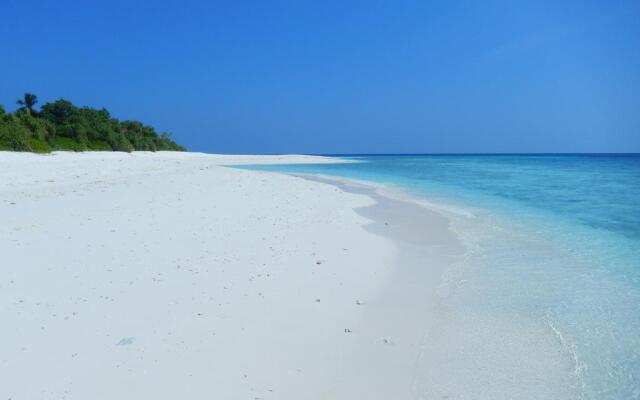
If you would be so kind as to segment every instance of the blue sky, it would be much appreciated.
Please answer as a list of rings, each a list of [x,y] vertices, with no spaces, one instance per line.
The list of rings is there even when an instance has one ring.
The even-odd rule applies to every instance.
[[[640,152],[640,2],[636,1],[274,1],[207,1],[203,0],[107,1],[43,1],[3,0],[0,16],[0,103],[10,110],[24,91],[36,92],[42,102],[64,97],[78,104],[107,108],[117,117],[139,119],[173,135],[191,150],[233,153],[393,153],[458,152]]]

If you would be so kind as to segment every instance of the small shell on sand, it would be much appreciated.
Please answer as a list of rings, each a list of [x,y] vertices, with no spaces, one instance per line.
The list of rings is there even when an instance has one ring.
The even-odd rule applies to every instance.
[[[128,338],[123,338],[115,345],[120,346],[129,345],[133,343],[135,340],[135,338],[133,337],[126,337]]]

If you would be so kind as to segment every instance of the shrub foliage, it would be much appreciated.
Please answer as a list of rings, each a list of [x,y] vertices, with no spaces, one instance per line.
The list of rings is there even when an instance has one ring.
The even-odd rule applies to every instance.
[[[47,152],[54,150],[85,151],[124,151],[129,152],[137,150],[156,151],[170,150],[177,151],[185,151],[185,148],[174,142],[168,133],[157,134],[154,128],[137,121],[121,121],[112,117],[106,109],[97,109],[89,107],[77,107],[69,101],[61,99],[43,105],[39,111],[34,108],[38,97],[28,92],[17,102],[21,107],[10,114],[0,105],[0,150]]]

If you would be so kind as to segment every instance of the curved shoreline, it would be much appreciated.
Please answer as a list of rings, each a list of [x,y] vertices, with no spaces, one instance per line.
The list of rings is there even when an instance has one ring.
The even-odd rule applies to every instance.
[[[365,195],[375,200],[375,204],[354,210],[371,221],[364,228],[368,231],[392,241],[397,249],[393,272],[383,289],[367,306],[364,317],[359,327],[363,334],[363,340],[355,344],[353,361],[360,364],[357,384],[350,383],[341,389],[345,395],[336,397],[347,399],[359,398],[376,399],[414,399],[423,397],[420,372],[425,345],[430,331],[433,327],[433,319],[441,307],[438,291],[441,287],[443,275],[450,265],[464,255],[463,245],[449,228],[449,221],[446,216],[434,210],[430,210],[413,201],[389,197],[378,192],[379,188],[361,182],[293,174],[302,178],[335,186],[346,192]],[[365,343],[383,340],[385,347],[372,348]]]
[[[0,372],[12,382],[0,394],[10,397],[66,394],[67,398],[171,398],[188,392],[193,396],[215,395],[232,399],[252,396],[267,399],[331,398],[335,399],[493,398],[511,394],[518,398],[535,399],[559,393],[566,359],[550,329],[527,320],[486,313],[469,305],[487,298],[453,298],[467,284],[455,269],[473,267],[459,234],[451,225],[452,218],[465,215],[380,193],[377,187],[346,180],[289,176],[285,173],[225,168],[229,165],[264,163],[336,162],[333,158],[298,156],[224,156],[177,153],[6,155],[0,153],[0,204],[2,251],[11,266],[0,275],[0,318],[9,326],[0,345]]]
[[[408,398],[424,399],[439,398],[483,399],[506,398],[540,399],[553,398],[576,399],[582,396],[581,376],[575,375],[575,353],[569,351],[548,320],[538,321],[533,316],[512,314],[476,306],[474,302],[494,304],[496,299],[475,299],[469,296],[479,292],[465,290],[477,268],[490,268],[472,237],[483,232],[478,230],[485,222],[466,210],[452,210],[446,205],[426,203],[402,192],[389,192],[385,186],[341,178],[332,179],[326,175],[291,174],[334,185],[348,192],[367,194],[376,200],[376,205],[356,210],[373,221],[365,229],[392,240],[398,249],[394,273],[387,286],[378,296],[378,305],[393,315],[399,313],[404,317],[391,319],[381,311],[372,310],[365,324],[366,329],[395,328],[405,345],[396,355],[403,364],[393,364],[397,370],[383,373],[400,383],[396,387],[406,388],[406,376],[412,375],[411,391],[401,393]],[[406,362],[411,351],[417,357],[412,363]]]

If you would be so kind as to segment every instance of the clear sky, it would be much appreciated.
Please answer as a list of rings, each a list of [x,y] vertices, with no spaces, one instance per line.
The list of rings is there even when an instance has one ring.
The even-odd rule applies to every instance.
[[[252,1],[162,0],[146,1],[2,0],[0,16],[0,104],[15,109],[15,100],[26,90],[37,94],[42,102],[64,97],[80,105],[107,107],[118,119],[136,118],[167,132],[191,150],[234,153],[292,153],[573,152],[640,152],[640,1],[595,1],[427,1],[331,1]]]

